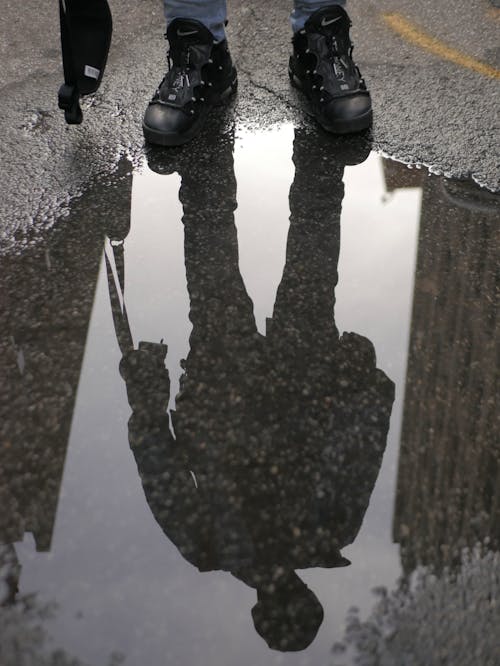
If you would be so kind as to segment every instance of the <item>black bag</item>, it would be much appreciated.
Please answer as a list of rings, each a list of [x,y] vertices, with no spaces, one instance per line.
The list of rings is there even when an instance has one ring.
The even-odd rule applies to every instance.
[[[59,106],[65,113],[65,119],[68,124],[81,124],[83,117],[79,102],[81,96],[93,93],[99,88],[103,75],[111,42],[112,30],[112,20],[111,13],[107,0],[59,0],[62,55],[65,82],[59,90],[58,100]]]

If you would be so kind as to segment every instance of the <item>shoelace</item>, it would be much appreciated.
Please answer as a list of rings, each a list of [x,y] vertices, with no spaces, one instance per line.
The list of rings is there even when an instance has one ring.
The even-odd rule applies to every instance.
[[[345,71],[348,71],[350,63],[346,61],[346,54],[349,59],[352,59],[352,55],[354,47],[351,42],[349,46],[348,54],[343,53],[339,52],[338,47],[337,38],[333,35],[327,35],[326,38],[328,50],[328,55],[331,63],[338,78],[337,67],[339,65],[341,65]]]
[[[162,83],[167,82],[170,87],[174,88],[177,80],[182,81],[185,75],[189,86],[189,73],[191,68],[190,57],[190,45],[182,42],[180,45],[170,46],[167,56],[168,71]]]
[[[328,50],[328,56],[333,68],[334,73],[338,81],[345,81],[345,75],[349,73],[352,66],[359,78],[359,84],[361,88],[365,87],[365,82],[357,65],[353,62],[352,57],[354,46],[350,41],[347,55],[346,53],[339,53],[337,41],[334,35],[327,35],[326,38]],[[323,95],[320,101],[323,102],[327,102],[330,96],[324,91],[324,87],[322,86],[319,88]]]
[[[191,84],[189,74],[193,67],[191,60],[191,44],[184,41],[177,44],[171,45],[167,53],[167,58],[168,70],[164,78],[160,84],[159,88],[166,84],[169,90],[173,90],[183,86],[184,80],[189,87]],[[204,102],[203,89],[199,89],[197,85],[193,92],[198,94],[193,94],[190,101],[194,103],[199,101]],[[195,109],[190,106],[184,109],[191,114],[195,114]],[[205,81],[200,81],[201,86],[205,86]],[[208,63],[213,63],[212,59],[208,59]],[[207,84],[211,87],[211,82]]]

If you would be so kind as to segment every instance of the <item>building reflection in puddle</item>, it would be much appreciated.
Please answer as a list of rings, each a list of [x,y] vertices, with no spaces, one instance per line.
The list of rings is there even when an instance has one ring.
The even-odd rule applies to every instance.
[[[85,264],[81,271],[62,270],[49,278],[60,306],[51,317],[33,305],[22,336],[13,307],[20,290],[9,284],[10,304],[0,317],[11,326],[4,361],[9,368],[3,423],[9,438],[2,450],[1,492],[6,497],[0,542],[15,545],[22,565],[21,594],[32,591],[57,600],[61,611],[50,627],[57,641],[77,656],[97,664],[117,648],[133,663],[156,663],[166,649],[171,663],[251,663],[272,663],[267,645],[278,650],[308,650],[286,655],[286,663],[324,663],[352,603],[369,610],[373,584],[393,584],[400,572],[390,535],[408,336],[418,192],[412,188],[411,207],[383,220],[394,201],[367,210],[371,184],[366,180],[346,202],[340,249],[340,215],[344,166],[364,159],[351,144],[319,141],[317,136],[295,132],[287,183],[272,179],[273,141],[285,141],[290,156],[291,128],[265,135],[267,165],[253,164],[254,173],[238,175],[238,212],[231,140],[227,135],[212,150],[183,161],[183,151],[149,155],[157,188],[147,201],[137,179],[132,200],[132,228],[123,247],[129,221],[130,179],[125,178],[88,209],[97,214],[83,236],[61,233],[57,253],[65,266]],[[421,346],[426,329],[417,311],[422,285],[439,285],[437,275],[419,259],[394,527],[396,541],[403,541],[403,568],[410,571],[436,543],[455,549],[468,541],[449,531],[422,533],[425,507],[433,508],[434,492],[424,502],[415,488],[412,467],[424,481],[431,473],[406,442],[425,435],[411,420],[416,408],[429,411],[443,392],[419,394],[423,368],[429,383],[445,365],[455,372],[464,361],[441,343]],[[459,212],[465,199],[469,225],[478,215],[464,186],[418,175],[385,161],[387,191],[407,185],[424,188],[420,242],[433,239],[428,225],[437,218],[443,231],[434,250],[447,253],[445,227],[453,227],[457,244],[466,231]],[[26,481],[50,477],[55,501],[39,498],[36,509],[53,524],[72,419],[70,444],[50,559],[32,554],[22,532],[36,532],[30,513],[21,511]],[[461,284],[484,284],[485,302],[495,285],[490,282],[493,242],[486,232],[461,245]],[[483,437],[470,502],[482,511],[481,535],[496,531],[492,496],[491,436]],[[53,367],[68,368],[35,386],[19,386],[13,375],[43,376],[26,349],[29,335]],[[58,416],[42,410],[36,429],[15,410],[21,394],[28,410],[58,394],[58,385],[67,386],[67,401],[57,400]],[[18,262],[32,263],[27,284],[33,303],[47,300],[47,288],[38,278],[45,269],[29,255]],[[97,287],[78,394],[75,399],[104,231],[113,238]],[[4,550],[10,603],[14,603],[20,569],[12,546]],[[465,471],[443,443],[440,461],[442,478]],[[479,318],[464,344],[472,358],[485,342]],[[465,423],[474,423],[478,399],[461,392],[460,409]],[[159,228],[150,225],[143,213],[167,192]],[[358,209],[364,226],[344,229],[346,214]],[[495,364],[490,360],[481,370],[485,399]],[[130,405],[129,438],[136,469],[124,444],[128,417],[122,379]],[[452,439],[453,418],[442,421],[440,442]],[[379,157],[351,168],[353,175],[368,167],[380,173]],[[289,227],[283,200],[273,213],[274,201],[286,196],[291,178]],[[353,236],[377,221],[369,243]],[[37,442],[36,431],[45,432],[40,452],[18,442]],[[277,193],[257,189],[263,173]],[[445,298],[450,322],[459,301]],[[252,150],[251,134],[242,135],[241,150]],[[61,328],[69,341],[56,344],[53,332]],[[110,325],[108,282],[113,296],[114,323]],[[482,308],[484,326],[492,331],[491,316]],[[54,421],[64,433],[50,440]],[[283,180],[283,151],[275,162]],[[488,203],[480,217],[493,220]],[[465,291],[460,307],[473,301]],[[128,306],[128,322],[123,318],[123,300]],[[188,640],[195,624],[200,632]],[[83,637],[93,634],[93,646]]]
[[[467,182],[448,181],[408,171],[392,161],[383,162],[388,192],[421,184],[423,190],[409,351],[393,525],[394,540],[399,543],[403,577],[388,589],[378,589],[378,600],[361,621],[357,612],[347,613],[345,637],[335,648],[334,664],[357,663],[398,663],[404,654],[405,663],[494,664],[498,661],[498,647],[500,558],[498,552],[500,537],[500,431],[497,405],[500,343],[498,333],[500,225],[500,198]]]
[[[437,571],[459,564],[462,550],[486,541],[492,550],[498,551],[500,536],[500,436],[498,407],[500,342],[498,321],[499,303],[500,198],[471,184],[421,177],[423,191],[412,320],[394,523],[394,539],[401,544],[403,570],[409,575],[418,565],[430,565]],[[386,169],[391,187],[405,187],[393,168]]]

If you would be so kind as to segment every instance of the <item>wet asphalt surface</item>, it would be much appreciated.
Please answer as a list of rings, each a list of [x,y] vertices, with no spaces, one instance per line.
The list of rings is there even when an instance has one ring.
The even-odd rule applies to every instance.
[[[143,109],[165,66],[161,5],[151,0],[112,6],[116,31],[103,87],[86,107],[84,125],[68,129],[55,105],[60,77],[55,8],[29,0],[22,12],[10,1],[0,22],[2,62],[0,270],[0,665],[218,665],[493,665],[497,663],[500,588],[499,326],[498,80],[443,59],[398,36],[382,16],[394,12],[461,52],[498,70],[499,18],[491,3],[386,1],[351,3],[357,59],[373,93],[375,120],[372,132],[349,138],[329,137],[307,119],[287,79],[288,3],[260,4],[231,3],[228,35],[239,73],[239,95],[193,145],[173,150],[144,148],[140,127]]]

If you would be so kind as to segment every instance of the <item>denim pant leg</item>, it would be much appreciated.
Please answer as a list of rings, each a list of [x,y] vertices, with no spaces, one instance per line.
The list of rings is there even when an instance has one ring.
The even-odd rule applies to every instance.
[[[225,38],[224,24],[226,19],[226,0],[164,0],[164,10],[167,21],[167,25],[176,18],[194,19],[200,22],[208,28],[213,34],[217,42]]]
[[[347,0],[294,0],[294,10],[293,10],[290,18],[292,29],[294,33],[303,28],[306,21],[313,12],[321,8],[327,7],[335,4],[338,5],[345,6]]]

